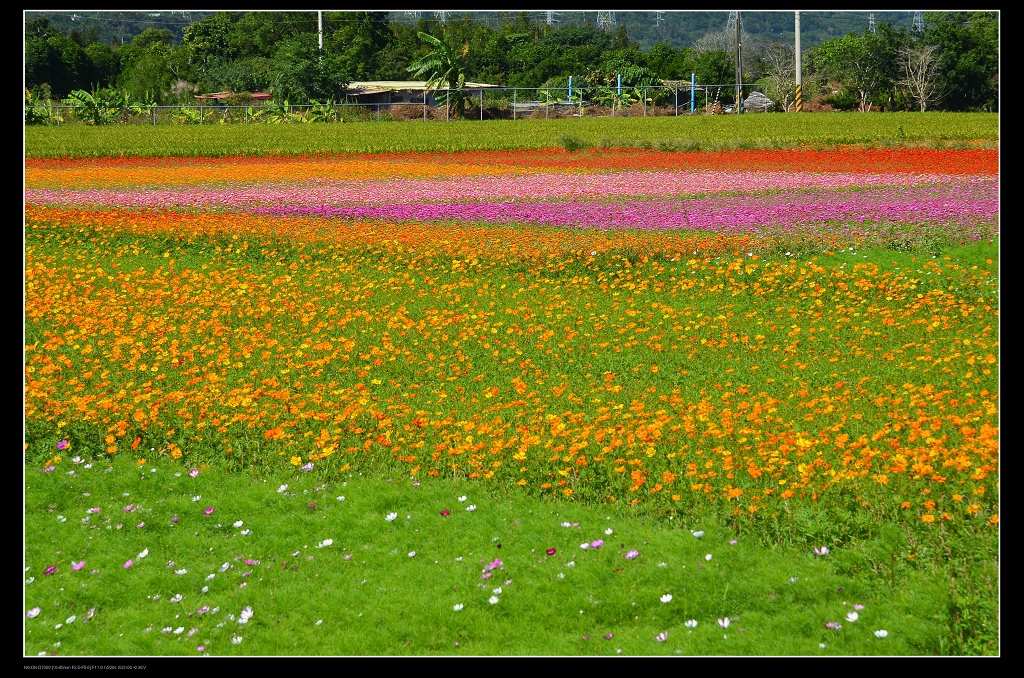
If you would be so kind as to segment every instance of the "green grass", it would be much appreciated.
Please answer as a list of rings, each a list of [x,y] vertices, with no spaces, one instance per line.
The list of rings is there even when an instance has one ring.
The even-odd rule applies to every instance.
[[[591,147],[635,147],[665,150],[715,150],[725,148],[778,148],[864,144],[885,146],[910,145],[954,147],[977,143],[992,145],[998,142],[998,113],[850,113],[628,118],[592,118],[547,120],[378,123],[174,126],[53,126],[30,126],[25,128],[25,157],[204,156],[484,150],[531,149],[570,145],[575,149]]]
[[[199,645],[210,655],[703,655],[848,655],[937,654],[944,652],[943,582],[926,569],[903,569],[899,578],[876,574],[863,562],[870,556],[906,560],[907,537],[890,529],[873,541],[817,558],[809,549],[768,547],[755,538],[688,515],[645,513],[636,509],[555,503],[443,480],[426,479],[416,487],[407,477],[332,477],[295,470],[256,476],[208,468],[192,479],[184,466],[159,462],[138,467],[128,458],[94,461],[91,470],[65,460],[50,474],[26,468],[26,576],[25,608],[41,607],[40,615],[26,620],[25,655],[56,651],[61,655],[196,655]],[[490,579],[481,579],[484,564],[503,561]],[[244,627],[236,619],[247,605],[253,617]],[[855,604],[864,605],[856,622],[845,621]],[[581,550],[580,543],[604,540],[601,548]],[[719,628],[718,618],[731,618],[729,629]],[[70,563],[85,560],[84,568],[74,572]],[[635,560],[624,557],[631,548],[640,551]],[[829,621],[840,622],[842,630],[825,628]],[[873,634],[880,628],[890,632],[883,640]],[[667,630],[667,641],[653,640]]]

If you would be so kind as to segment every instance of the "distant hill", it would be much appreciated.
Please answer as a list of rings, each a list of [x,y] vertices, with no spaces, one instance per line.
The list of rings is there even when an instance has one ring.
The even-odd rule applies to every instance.
[[[659,41],[675,49],[693,46],[694,42],[708,33],[726,30],[730,11],[681,11],[624,11],[611,13],[616,27],[625,26],[629,37],[645,51]],[[869,14],[873,13],[876,24],[890,23],[894,28],[904,27],[909,30],[912,25],[914,11],[801,11],[801,46],[805,49],[853,32],[863,33],[869,26]],[[744,31],[759,37],[787,42],[794,42],[795,19],[793,11],[741,11],[741,24]],[[553,13],[552,19],[555,26],[578,26],[587,22],[598,25],[598,11],[567,11]],[[459,18],[465,15],[498,30],[508,15],[519,16],[520,12],[468,12],[457,11],[447,13],[450,18]],[[437,20],[435,11],[389,12],[389,20],[393,23],[412,25],[421,20]],[[524,13],[533,21],[545,23],[549,17],[544,11],[529,11]]]
[[[75,30],[91,41],[107,44],[128,42],[148,28],[169,29],[178,44],[184,27],[213,13],[208,11],[155,11],[25,11],[25,19],[48,18],[52,27],[66,35]],[[730,11],[682,11],[624,11],[611,13],[616,27],[625,26],[629,37],[645,51],[659,41],[676,49],[692,46],[702,35],[726,29]],[[868,11],[801,11],[801,43],[804,49],[853,32],[861,33],[868,28]],[[741,23],[744,31],[756,36],[788,42],[794,41],[794,13],[790,11],[741,11]],[[544,11],[510,12],[470,12],[454,11],[447,14],[452,18],[467,16],[494,29],[500,28],[507,16],[525,14],[532,22],[545,23],[549,17]],[[586,22],[598,25],[597,11],[555,11],[551,17],[554,26],[582,25]],[[911,28],[913,11],[874,11],[876,24],[888,23],[897,28]],[[434,11],[409,12],[389,12],[391,23],[411,25],[422,19],[437,21]]]

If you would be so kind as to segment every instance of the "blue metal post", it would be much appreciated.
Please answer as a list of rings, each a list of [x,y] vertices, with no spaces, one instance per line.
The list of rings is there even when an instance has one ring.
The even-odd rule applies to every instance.
[[[695,113],[695,73],[691,73],[691,114]]]
[[[568,89],[569,103],[572,104],[572,76],[569,76],[569,87]]]

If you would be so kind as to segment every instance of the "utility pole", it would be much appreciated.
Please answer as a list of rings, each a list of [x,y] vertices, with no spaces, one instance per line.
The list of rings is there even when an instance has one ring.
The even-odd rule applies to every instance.
[[[736,114],[740,114],[742,110],[742,76],[741,53],[741,33],[740,12],[736,10],[735,17],[735,40],[736,50],[735,48],[736,63],[735,67],[736,73],[735,98]]]
[[[796,10],[795,15],[795,77],[796,87],[795,110],[798,113],[802,111],[802,66],[800,32],[800,12]]]
[[[323,32],[322,11],[318,11],[318,42],[320,53],[320,57],[322,61],[323,41]]]

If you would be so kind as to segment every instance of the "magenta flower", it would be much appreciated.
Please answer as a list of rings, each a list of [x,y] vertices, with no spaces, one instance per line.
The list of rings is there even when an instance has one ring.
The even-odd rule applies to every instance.
[[[201,645],[197,647],[197,652],[200,653],[204,652],[206,648],[202,645]]]
[[[69,443],[68,444],[68,440],[65,439],[60,441],[56,444],[56,448],[59,450],[63,450],[67,448]]]
[[[495,560],[485,566],[485,570],[492,570],[501,567],[503,564],[501,560],[496,558]]]
[[[133,503],[123,507],[123,511],[125,512],[129,512],[133,510],[134,506],[134,504]]]
[[[194,478],[198,476],[200,472],[199,469],[193,468],[188,472],[188,476]]]
[[[488,579],[492,577],[494,573],[487,571],[482,574],[480,578],[483,579]]]
[[[72,562],[72,570],[74,571],[78,571],[84,568],[85,564],[84,560],[77,563],[73,561]]]
[[[546,550],[546,554],[550,556],[550,555],[554,555],[557,552],[555,548],[551,548]]]
[[[591,542],[590,546],[595,549],[600,548],[604,544],[603,540],[596,540],[592,542]]]
[[[203,511],[205,516],[206,515],[210,515],[214,513],[214,507],[209,507]]]
[[[132,567],[133,566],[133,562],[130,558],[129,560],[125,562],[123,566],[125,568],[123,569],[128,569]]]
[[[101,509],[100,507],[95,507],[88,509],[87,513],[98,513],[102,510]]]
[[[56,572],[57,568],[55,565],[51,565],[45,569],[44,574],[49,575],[53,574]]]
[[[252,566],[253,565],[259,564],[259,561],[250,558],[245,561],[246,565]]]
[[[440,515],[443,516],[447,516],[451,514],[451,511],[448,509],[444,509],[440,511]]]
[[[47,473],[51,472],[55,470],[55,466],[51,465],[43,469],[42,473]]]
[[[178,516],[174,516],[171,520],[172,523],[176,523],[179,521],[179,517]]]

